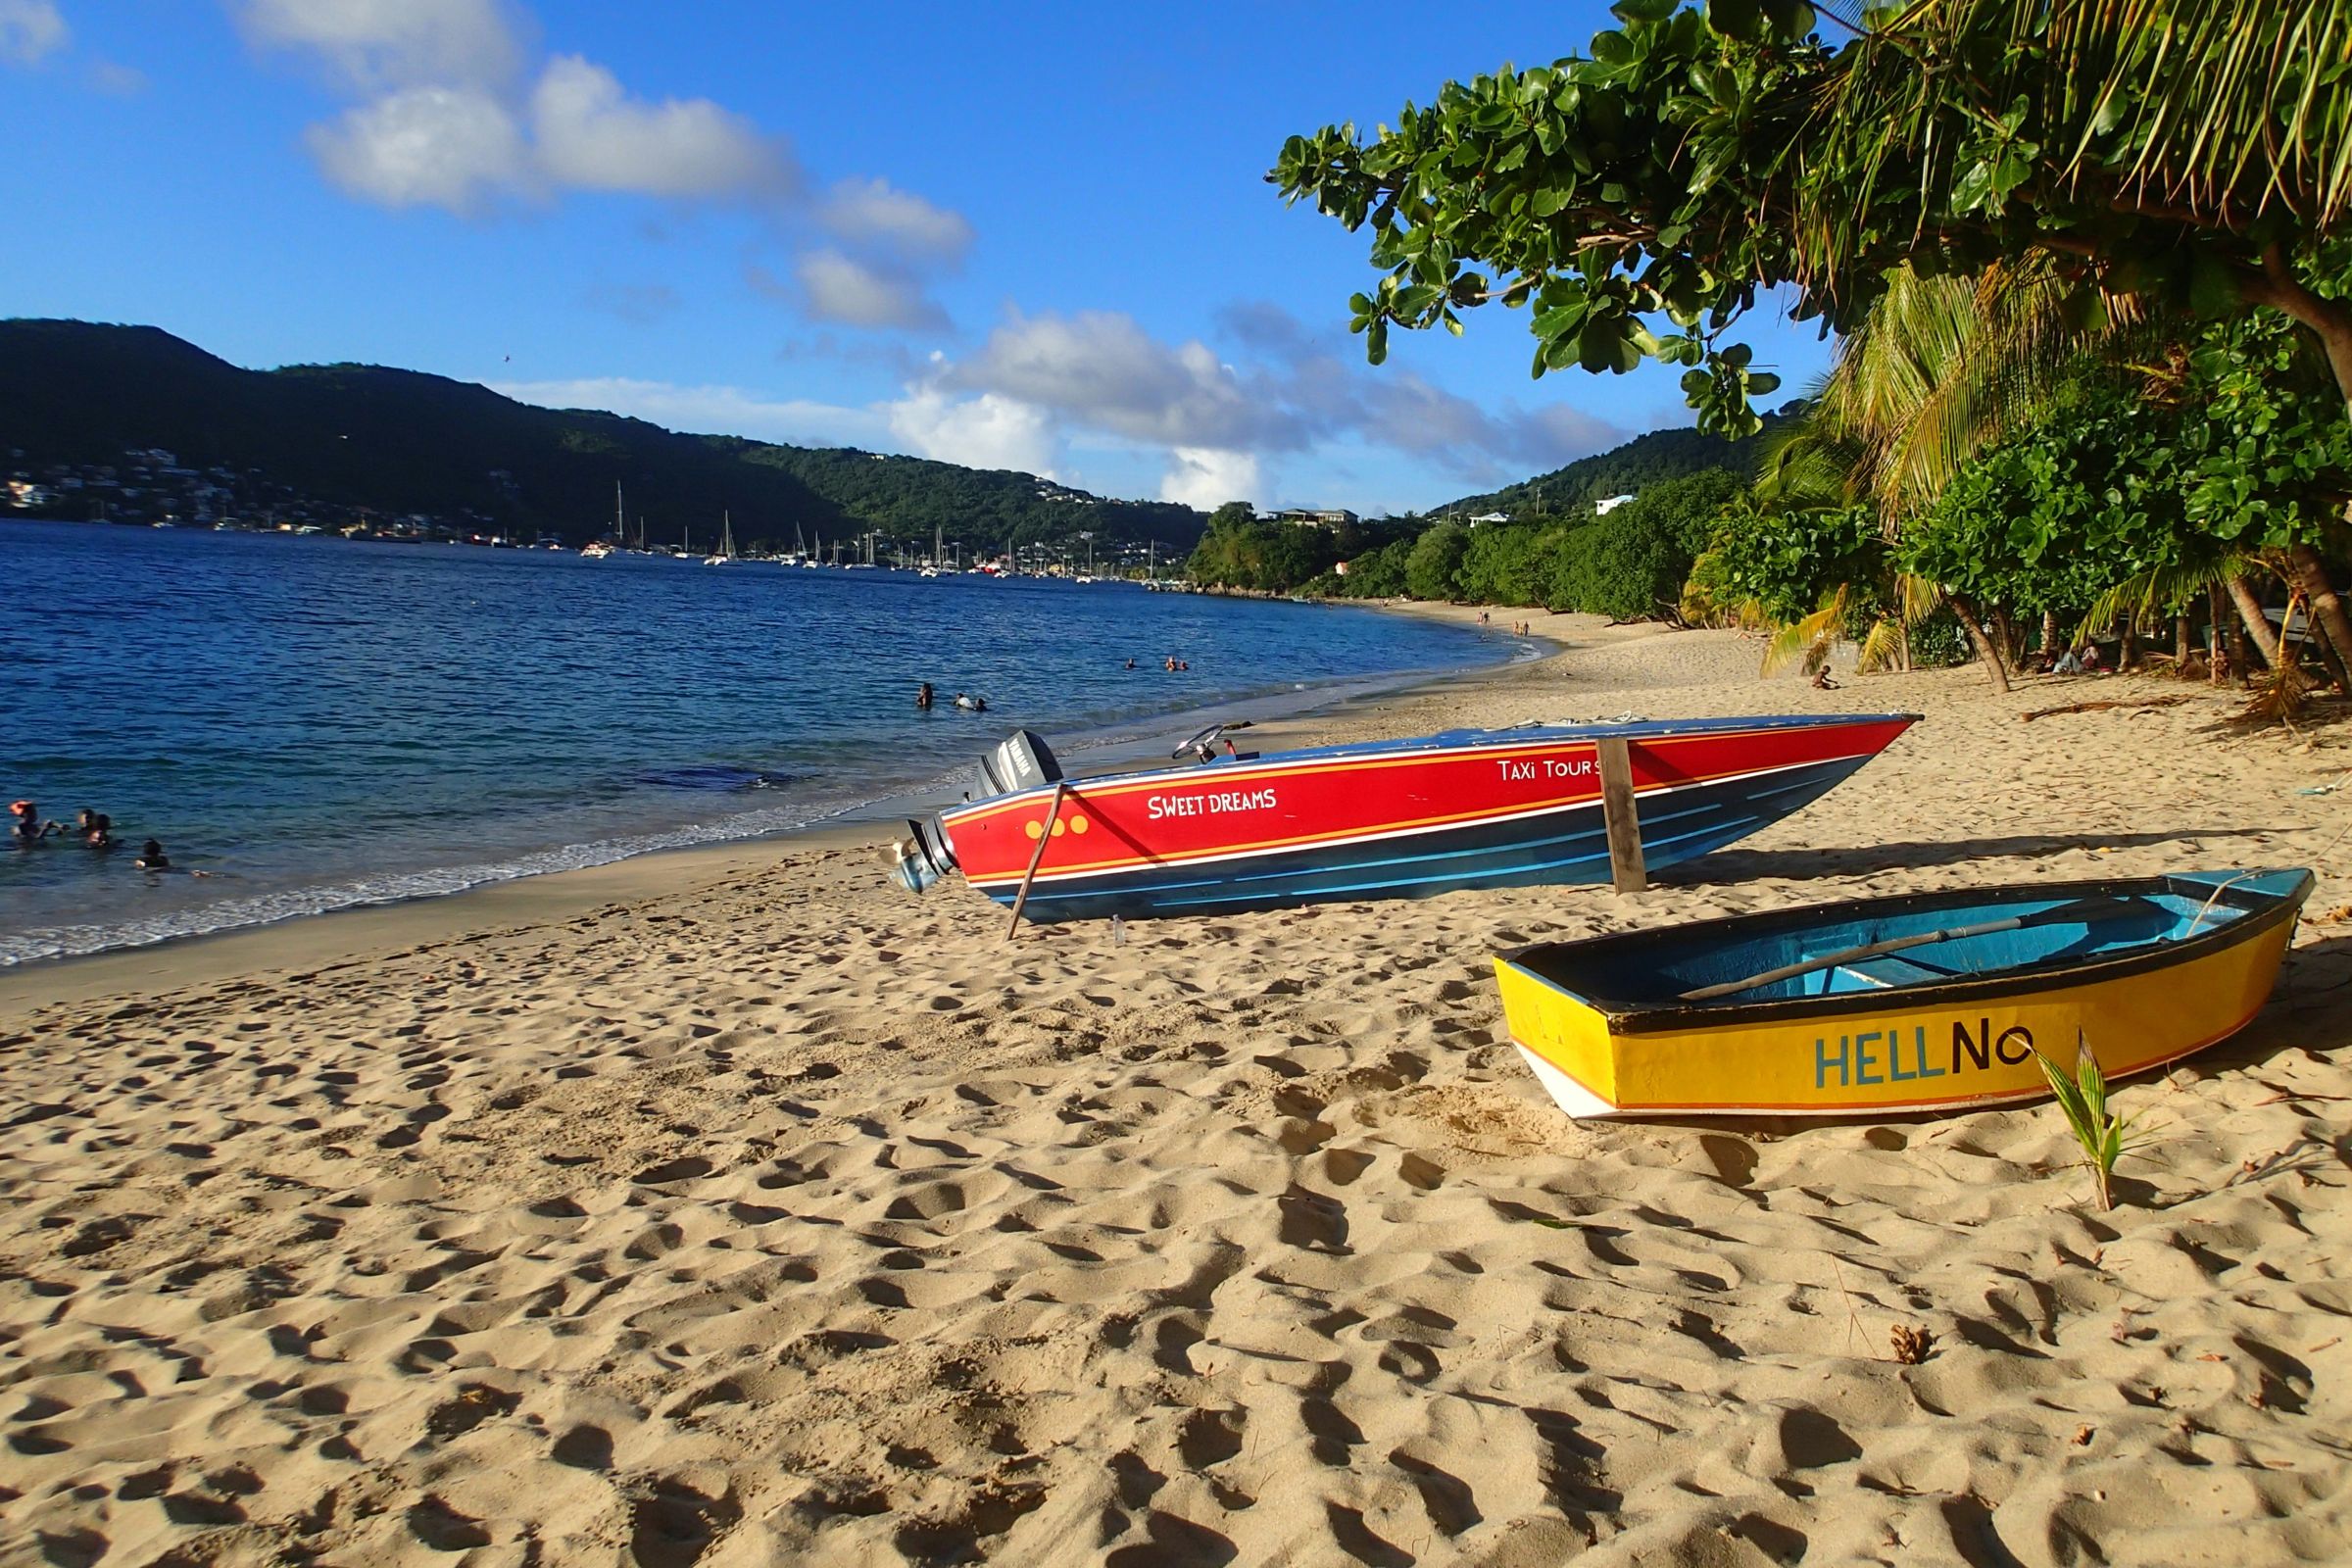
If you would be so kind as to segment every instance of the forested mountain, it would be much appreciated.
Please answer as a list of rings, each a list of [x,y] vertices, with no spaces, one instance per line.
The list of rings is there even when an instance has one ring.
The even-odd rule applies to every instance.
[[[392,514],[474,514],[515,530],[582,542],[610,529],[616,480],[657,544],[690,526],[703,537],[730,511],[738,539],[790,543],[797,530],[833,537],[874,528],[927,541],[935,524],[974,548],[1077,537],[1190,549],[1203,520],[1187,507],[1102,500],[1033,476],[843,450],[808,450],[720,435],[683,434],[611,413],[544,410],[449,378],[366,365],[300,366],[260,372],[234,367],[156,327],[13,318],[0,326],[0,467],[115,463],[126,449],[167,448],[188,466],[253,470],[320,502]]]
[[[859,523],[906,537],[929,539],[935,527],[983,549],[1001,549],[1008,540],[1020,545],[1066,540],[1086,531],[1096,534],[1097,542],[1158,543],[1163,556],[1190,550],[1200,535],[1204,518],[1188,507],[1170,503],[1108,500],[1020,471],[975,469],[931,460],[844,449],[762,446],[750,455],[751,463],[778,466],[798,478]]]
[[[1726,468],[1741,474],[1751,474],[1762,441],[1797,412],[1792,408],[1763,416],[1763,428],[1759,435],[1737,441],[1705,434],[1692,427],[1657,430],[1638,436],[1609,451],[1587,458],[1494,492],[1464,497],[1431,510],[1431,515],[1473,515],[1494,511],[1519,514],[1564,515],[1611,495],[1638,493],[1646,485],[1714,468]]]

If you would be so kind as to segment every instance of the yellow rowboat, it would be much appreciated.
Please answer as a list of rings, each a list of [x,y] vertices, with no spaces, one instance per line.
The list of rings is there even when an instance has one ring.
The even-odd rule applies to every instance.
[[[1495,959],[1509,1033],[1549,1094],[1571,1116],[1781,1114],[1861,1116],[1964,1108],[2047,1094],[2036,1049],[2071,1070],[2079,1034],[2111,1078],[2150,1069],[2204,1048],[2241,1029],[2267,1001],[2313,879],[2309,870],[2278,869],[1960,890],[1808,906],[1514,950]]]

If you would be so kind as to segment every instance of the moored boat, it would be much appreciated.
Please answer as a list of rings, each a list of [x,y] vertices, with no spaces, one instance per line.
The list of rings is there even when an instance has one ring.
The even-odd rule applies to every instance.
[[[956,868],[974,888],[1039,921],[1250,910],[1324,901],[1427,896],[1460,889],[1607,881],[1611,873],[1598,747],[1623,742],[1646,864],[1653,868],[1721,848],[1808,804],[1864,765],[1917,718],[1895,713],[1704,719],[1452,731],[1427,737],[1262,755],[1216,755],[1219,725],[1177,748],[1193,765],[1068,780],[1039,737],[1016,733],[985,762],[973,799],[919,824],[901,846],[897,879],[916,889]]]
[[[1509,1035],[1555,1102],[1572,1116],[1783,1114],[1863,1116],[1963,1108],[2047,1094],[2036,1051],[2072,1071],[2080,1038],[2111,1079],[2157,1067],[2242,1029],[2267,1001],[2313,879],[2309,870],[2281,869],[1950,890],[1808,906],[1518,949],[1495,957]]]

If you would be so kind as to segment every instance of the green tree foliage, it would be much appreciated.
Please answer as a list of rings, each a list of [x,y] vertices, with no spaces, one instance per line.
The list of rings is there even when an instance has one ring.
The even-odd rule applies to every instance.
[[[1431,601],[1450,601],[1458,594],[1460,568],[1468,554],[1471,530],[1448,520],[1430,528],[1414,543],[1404,564],[1406,589],[1414,598]]]
[[[1707,551],[1694,563],[1685,606],[1697,615],[1751,619],[1759,624],[1788,625],[1816,612],[1838,590],[1859,585],[1853,609],[1859,616],[1884,612],[1889,603],[1882,585],[1891,572],[1887,542],[1868,505],[1847,504],[1776,508],[1751,505],[1733,508],[1722,514]]]
[[[1532,525],[1483,524],[1471,529],[1456,577],[1453,597],[1469,602],[1500,606],[1534,606],[1546,602],[1549,570],[1542,548],[1546,535]]]
[[[1222,505],[1212,515],[1187,566],[1191,579],[1200,585],[1274,593],[1294,592],[1328,570],[1340,559],[1339,542],[1330,528],[1258,518],[1249,503]]]
[[[1973,602],[2009,614],[2048,612],[2078,620],[2129,581],[2146,584],[2135,610],[2164,612],[2192,604],[2236,556],[2283,561],[2298,547],[2317,549],[2352,491],[2352,423],[2326,391],[2312,354],[2279,319],[2241,318],[2215,323],[2138,386],[2096,385],[2078,392],[2046,421],[1965,464],[1932,508],[1909,526],[1896,553],[1901,565]]]
[[[1775,385],[1727,331],[1766,287],[1791,290],[1795,315],[1846,332],[1859,324],[1897,264],[1966,275],[2040,254],[2064,266],[2082,303],[2099,287],[2215,313],[2267,305],[2289,313],[2327,343],[2340,396],[2352,400],[2352,309],[2317,281],[2352,203],[2352,96],[2342,91],[2352,17],[2340,0],[2282,0],[2256,7],[2198,0],[1923,0],[1869,12],[1866,30],[1833,46],[1816,33],[1814,9],[1798,0],[1716,0],[1703,15],[1667,0],[1621,0],[1586,57],[1451,83],[1366,141],[1349,124],[1289,139],[1270,177],[1290,201],[1307,200],[1353,231],[1369,225],[1379,285],[1349,302],[1376,364],[1391,326],[1462,328],[1462,313],[1493,300],[1528,312],[1537,370],[1628,371],[1647,358],[1685,367],[1684,388],[1703,429],[1737,435],[1756,428],[1751,400]]]
[[[1699,554],[1705,550],[1719,514],[1746,488],[1738,475],[1726,469],[1712,469],[1657,484],[1570,536],[1577,543],[1575,575],[1555,584],[1554,597],[1582,611],[1623,620],[1677,614],[1684,586]]]
[[[1414,546],[1414,539],[1399,539],[1350,560],[1348,574],[1339,580],[1348,596],[1363,598],[1396,598],[1407,594],[1406,565]]]

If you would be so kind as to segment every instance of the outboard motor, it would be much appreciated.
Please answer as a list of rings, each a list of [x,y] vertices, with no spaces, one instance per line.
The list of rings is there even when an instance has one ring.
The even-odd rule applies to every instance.
[[[893,844],[892,881],[917,895],[956,867],[956,861],[936,816],[906,822],[907,836]]]
[[[978,769],[986,787],[980,798],[1010,793],[1058,781],[1065,776],[1043,737],[1026,730],[1018,730],[982,759]]]

